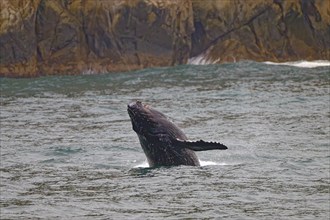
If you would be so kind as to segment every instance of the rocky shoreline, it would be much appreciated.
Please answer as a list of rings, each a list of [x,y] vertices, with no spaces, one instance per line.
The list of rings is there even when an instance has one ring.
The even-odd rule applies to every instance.
[[[32,77],[46,75],[97,73],[128,71],[150,67],[186,64],[190,58],[202,55],[206,59],[216,63],[246,60],[281,62],[303,60],[330,60],[330,5],[328,1],[318,0],[248,0],[229,1],[225,0],[54,0],[1,0],[0,5],[0,76],[15,77]]]

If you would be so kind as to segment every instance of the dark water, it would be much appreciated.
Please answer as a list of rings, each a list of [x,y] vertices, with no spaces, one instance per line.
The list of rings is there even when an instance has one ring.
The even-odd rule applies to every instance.
[[[102,75],[66,77],[45,77],[34,79],[1,79],[1,219],[242,219],[330,219],[330,104],[329,67],[305,68],[269,65],[251,62],[230,64],[201,66],[188,65],[171,68],[150,69],[136,72]],[[136,135],[132,129],[126,109],[126,104],[135,99],[144,101],[167,114],[191,139],[220,141],[230,148],[226,151],[197,152],[203,166],[199,167],[180,166],[149,169]]]

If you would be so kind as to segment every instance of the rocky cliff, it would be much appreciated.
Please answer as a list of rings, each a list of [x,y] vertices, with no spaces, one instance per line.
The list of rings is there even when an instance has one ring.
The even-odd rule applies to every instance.
[[[216,62],[228,62],[246,59],[261,61],[315,60],[322,59],[330,60],[330,9],[329,2],[325,0],[239,0],[233,1],[221,0],[64,0],[0,0],[0,76],[24,77],[57,74],[75,74],[126,71],[156,66],[167,66],[187,63],[188,58],[203,54],[206,59]]]
[[[283,61],[308,60],[330,60],[330,2],[326,0],[264,0],[212,1],[192,0],[194,15],[194,24],[195,30],[192,36],[192,45],[191,56],[195,56],[199,54],[203,53],[206,58],[213,61],[224,62],[246,59],[261,61],[267,60],[276,62]]]

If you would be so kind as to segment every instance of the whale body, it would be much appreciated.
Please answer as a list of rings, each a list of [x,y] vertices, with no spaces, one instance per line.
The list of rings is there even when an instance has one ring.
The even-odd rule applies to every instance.
[[[217,142],[209,142],[201,140],[197,141],[189,141],[186,135],[162,113],[153,108],[148,105],[146,105],[139,101],[129,103],[127,108],[132,124],[133,130],[137,133],[140,143],[148,161],[150,167],[165,166],[187,165],[194,166],[199,166],[200,164],[195,151],[216,150],[227,150],[226,146]]]

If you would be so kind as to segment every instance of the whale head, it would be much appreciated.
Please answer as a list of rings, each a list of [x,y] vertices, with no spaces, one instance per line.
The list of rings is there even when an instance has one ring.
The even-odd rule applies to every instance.
[[[173,127],[173,125],[164,114],[154,109],[148,105],[144,104],[140,101],[136,101],[129,104],[128,103],[127,110],[131,120],[133,129],[137,134],[146,136],[147,135],[154,135],[152,136],[163,134],[168,134],[169,132],[169,128]]]

